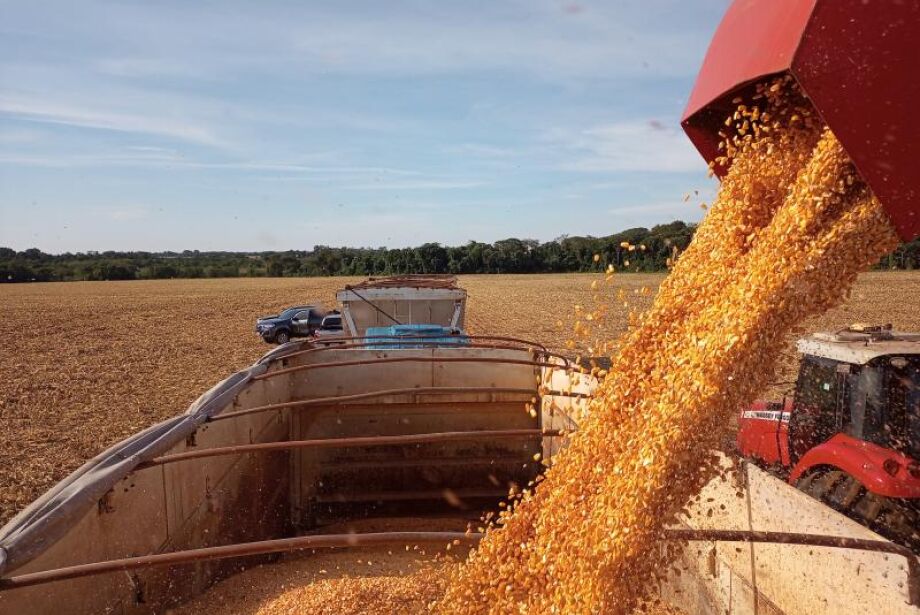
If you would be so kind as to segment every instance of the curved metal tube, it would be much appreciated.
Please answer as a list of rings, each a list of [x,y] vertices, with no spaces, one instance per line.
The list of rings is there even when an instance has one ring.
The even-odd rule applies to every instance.
[[[384,358],[366,359],[301,365],[271,371],[252,377],[253,381],[262,380],[289,373],[308,370],[317,369],[388,363],[419,362],[438,363],[488,363],[522,365],[527,365],[587,373],[581,367],[565,366],[554,363],[542,361],[488,357],[382,357]]]
[[[268,554],[309,549],[355,547],[364,547],[426,543],[448,543],[456,541],[467,544],[473,544],[481,538],[481,534],[457,532],[382,532],[361,534],[334,534],[296,537],[204,548],[126,558],[71,566],[26,574],[0,579],[0,591],[13,589],[69,579],[144,568],[191,563],[199,561]]]
[[[358,446],[378,446],[435,443],[487,438],[525,438],[537,436],[556,436],[561,434],[556,430],[521,429],[493,430],[442,432],[388,436],[364,436],[340,438],[329,438],[306,440],[295,440],[235,445],[196,450],[160,456],[138,464],[135,469],[138,470],[169,463],[209,457],[242,454],[253,452],[267,452],[300,448],[334,448]]]
[[[308,549],[362,547],[458,541],[462,544],[476,544],[483,538],[483,533],[439,532],[382,532],[362,534],[335,534],[296,537],[187,550],[169,553],[155,554],[77,565],[26,574],[0,579],[0,591],[75,578],[136,569],[189,563],[206,560],[267,554]],[[839,548],[847,548],[897,554],[908,559],[908,583],[909,603],[913,605],[920,603],[920,565],[915,554],[905,547],[890,542],[822,535],[728,530],[669,529],[664,531],[663,538],[670,540],[732,541],[806,545]]]
[[[915,553],[908,548],[892,542],[848,537],[780,532],[728,530],[669,529],[664,532],[665,538],[674,540],[742,542],[788,544],[851,549],[896,554],[907,558],[907,568],[909,604],[916,606],[920,605],[920,563]]]
[[[568,366],[574,361],[568,356],[535,346],[514,345],[506,344],[471,343],[454,345],[436,341],[413,341],[412,344],[434,348],[476,348],[506,350],[525,350],[550,357],[554,357],[564,361]],[[321,343],[315,347],[297,351],[272,358],[271,361],[283,359],[326,351],[335,350],[363,348],[367,346],[367,342],[340,343],[331,340],[327,343]],[[403,338],[375,341],[374,345],[390,345],[395,347],[404,342]],[[417,338],[423,340],[428,338]]]
[[[359,340],[365,340],[361,345],[366,345],[367,340],[382,341],[392,341],[396,343],[407,341],[424,340],[443,340],[445,335],[416,335],[392,336],[380,335],[378,336],[335,336],[334,342],[345,341],[347,342]],[[543,351],[547,350],[546,346],[540,343],[525,339],[506,336],[478,335],[470,335],[464,334],[462,338],[474,340],[487,340],[511,342],[534,348],[538,348]],[[300,353],[306,352],[311,349],[301,351],[297,351],[278,357],[273,357],[269,360],[274,360],[291,356],[295,356]],[[328,343],[323,341],[310,340],[310,344],[321,343]]]
[[[265,411],[314,405],[325,405],[338,404],[349,401],[356,401],[391,395],[408,394],[431,394],[435,395],[465,393],[518,393],[532,396],[539,396],[539,391],[527,388],[497,387],[413,387],[411,388],[387,389],[362,393],[307,399],[271,404],[219,414],[208,418],[208,422],[212,422],[249,414]],[[569,396],[576,396],[579,394],[572,394]]]

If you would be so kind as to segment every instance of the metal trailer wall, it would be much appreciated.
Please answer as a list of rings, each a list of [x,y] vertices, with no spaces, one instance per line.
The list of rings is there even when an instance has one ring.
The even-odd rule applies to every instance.
[[[368,288],[359,291],[345,290],[337,292],[337,300],[343,305],[343,320],[352,335],[364,335],[369,327],[389,326],[395,324],[394,320],[401,324],[432,324],[463,329],[465,324],[466,291],[461,289],[425,288]]]
[[[452,348],[389,351],[331,350],[313,354],[295,354],[307,345],[294,343],[269,353],[257,364],[224,380],[192,404],[186,414],[160,423],[108,449],[66,478],[0,529],[0,576],[12,576],[73,565],[177,550],[270,539],[290,535],[295,525],[304,525],[303,502],[314,495],[309,478],[311,467],[306,449],[207,457],[139,468],[142,464],[162,455],[239,444],[285,441],[293,437],[336,436],[349,430],[418,433],[462,424],[462,412],[469,409],[472,428],[539,426],[543,416],[534,417],[524,409],[530,390],[537,391],[538,381],[556,378],[558,388],[566,389],[565,372],[529,364],[536,357],[531,350]],[[104,574],[0,592],[0,613],[158,613],[198,593],[219,578],[270,555]],[[333,406],[289,407],[207,421],[226,413],[302,399],[401,387],[510,387],[518,392],[462,393],[462,397],[413,395],[385,397],[352,406],[350,418]],[[338,362],[342,359],[385,358],[395,355],[404,356],[485,359],[520,362],[454,362],[384,363],[288,372],[266,378],[270,372],[306,365],[312,361]],[[518,442],[517,456],[531,459],[543,444],[538,437]],[[508,447],[507,441],[484,444],[486,453]]]
[[[573,432],[577,430],[579,422],[588,412],[589,403],[599,383],[593,375],[545,368],[541,372],[542,385],[545,390],[540,401],[543,429],[547,431]],[[567,440],[565,435],[544,437],[543,458],[549,462],[564,447]]]
[[[534,365],[468,362],[437,362],[438,358],[501,359],[526,362],[535,360],[535,354],[526,350],[445,347],[421,349],[378,350],[330,350],[323,353],[322,362],[367,361],[371,363],[305,371],[294,383],[293,398],[318,398],[392,389],[434,388],[487,388],[533,390],[533,394],[517,392],[458,392],[450,394],[415,393],[390,395],[356,403],[315,406],[293,414],[293,439],[305,439],[378,435],[384,436],[462,431],[540,429],[541,419],[527,413],[525,406],[536,394],[540,368]],[[496,500],[507,493],[509,480],[521,484],[535,477],[539,467],[533,456],[542,451],[542,438],[534,436],[527,439],[505,440],[482,438],[451,443],[428,444],[394,448],[305,449],[294,452],[294,488],[292,518],[297,526],[310,529],[319,514],[326,519],[338,505],[360,502],[443,502],[446,488],[461,501],[468,496]],[[375,363],[395,356],[425,359],[419,362]],[[314,355],[307,360],[320,360]]]
[[[0,529],[0,575],[18,574],[142,554],[281,536],[287,524],[289,462],[287,454],[217,457],[194,462],[157,466],[134,471],[138,465],[160,455],[239,442],[266,442],[286,439],[290,429],[287,415],[251,415],[216,423],[206,423],[207,418],[241,406],[234,398],[245,390],[248,404],[272,403],[287,400],[288,390],[281,382],[251,380],[266,369],[264,361],[278,352],[270,353],[259,363],[222,381],[194,402],[185,414],[162,422],[106,450],[63,480]],[[240,563],[227,561],[124,573],[113,573],[0,592],[0,613],[144,613],[159,611],[198,592]]]
[[[731,542],[690,542],[683,550],[683,573],[671,575],[663,590],[663,596],[689,614],[826,615],[869,613],[877,615],[918,615],[920,609],[908,603],[907,563],[904,557],[887,553],[805,545]],[[705,487],[681,525],[700,530],[717,529],[827,535],[885,541],[882,537],[755,466],[745,463],[727,480],[716,478]],[[732,465],[723,457],[726,468]]]

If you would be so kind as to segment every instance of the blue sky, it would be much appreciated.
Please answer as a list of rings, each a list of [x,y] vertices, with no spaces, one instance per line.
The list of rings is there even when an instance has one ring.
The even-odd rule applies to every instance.
[[[697,220],[715,188],[704,164],[679,129],[679,118],[709,41],[728,0],[473,1],[203,2],[21,2],[0,0],[0,245],[57,252],[95,250],[306,250],[317,244],[396,247],[434,241],[450,245],[515,236],[548,240],[563,234],[602,234],[676,219]],[[684,203],[683,195],[695,189],[701,194]]]

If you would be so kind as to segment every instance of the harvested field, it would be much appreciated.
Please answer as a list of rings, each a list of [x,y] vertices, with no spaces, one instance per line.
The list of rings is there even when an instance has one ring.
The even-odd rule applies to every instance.
[[[335,291],[350,280],[343,278],[303,278],[70,283],[0,286],[0,418],[4,427],[0,435],[0,522],[5,521],[58,480],[104,448],[146,426],[183,411],[198,395],[227,375],[249,364],[269,349],[253,331],[255,318],[299,302],[321,301],[331,307]],[[554,347],[564,347],[575,321],[573,305],[593,306],[591,282],[600,278],[593,275],[538,275],[530,276],[467,276],[460,283],[469,290],[468,327],[472,332],[525,336]],[[920,294],[920,272],[883,272],[863,275],[845,305],[805,325],[807,329],[835,329],[857,321],[894,323],[897,328],[920,330],[916,299]],[[652,294],[641,295],[641,288],[656,288],[663,275],[619,274],[598,293],[612,302],[608,317],[596,326],[603,337],[616,337],[626,329],[627,309],[615,298],[621,288],[633,308],[641,309],[651,304]],[[784,380],[791,380],[796,365],[791,351],[784,361]]]

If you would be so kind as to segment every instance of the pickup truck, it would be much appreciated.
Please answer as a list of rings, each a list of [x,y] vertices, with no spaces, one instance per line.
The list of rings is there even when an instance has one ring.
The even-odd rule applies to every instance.
[[[311,337],[319,328],[328,311],[313,305],[306,305],[302,306],[296,306],[286,309],[279,314],[257,318],[256,331],[265,342],[283,344],[288,342],[292,337]]]
[[[323,338],[335,337],[343,335],[343,326],[341,314],[334,311],[324,317],[320,325],[313,334],[316,339]]]

